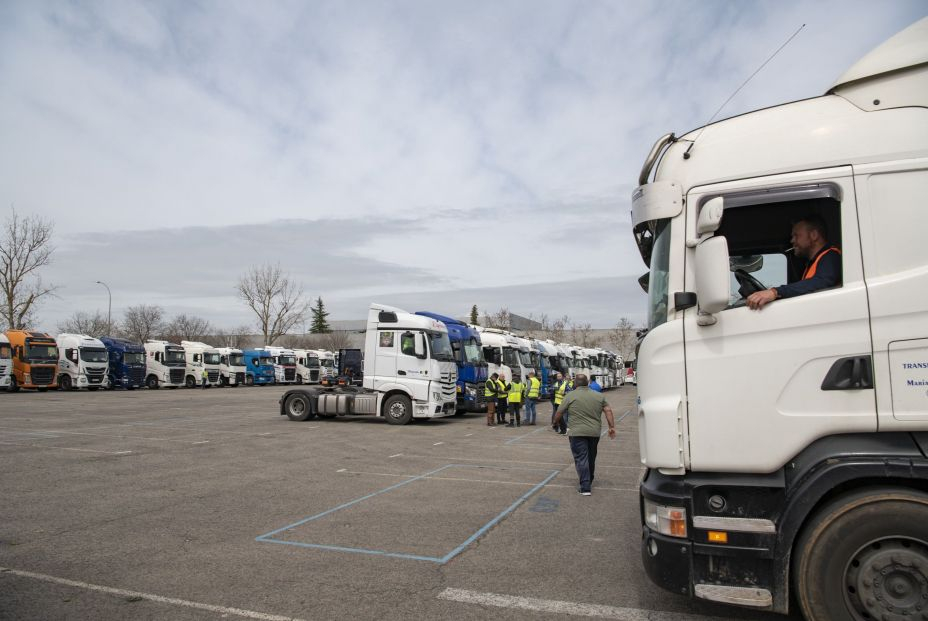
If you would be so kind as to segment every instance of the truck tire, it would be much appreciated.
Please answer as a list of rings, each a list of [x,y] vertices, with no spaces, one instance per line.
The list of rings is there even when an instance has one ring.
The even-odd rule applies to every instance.
[[[15,376],[12,376],[9,388],[8,387],[9,392],[14,392],[14,393],[19,391],[19,386],[18,384]]]
[[[226,377],[220,374],[219,381],[219,386],[222,387],[226,387],[228,384]]]
[[[383,405],[383,415],[389,424],[398,425],[404,425],[408,423],[412,420],[412,405],[410,399],[404,395],[399,394],[393,395],[386,399]]]
[[[921,618],[928,609],[928,494],[903,488],[881,489],[870,488],[842,496],[822,508],[805,527],[793,553],[794,594],[807,621],[823,621]]]
[[[146,386],[150,389],[154,390],[159,388],[159,383],[157,377],[154,375],[149,375],[146,379]]]
[[[286,414],[290,420],[297,421],[303,421],[311,419],[315,416],[308,396],[300,393],[295,393],[286,398],[284,405]]]
[[[188,388],[195,388],[196,386],[196,379],[191,375],[187,375],[185,379],[185,386]]]
[[[303,379],[301,375],[297,373],[295,383],[299,385],[302,385],[303,383]]]
[[[71,379],[69,375],[62,375],[59,379],[59,389],[67,391],[72,389],[72,383]]]

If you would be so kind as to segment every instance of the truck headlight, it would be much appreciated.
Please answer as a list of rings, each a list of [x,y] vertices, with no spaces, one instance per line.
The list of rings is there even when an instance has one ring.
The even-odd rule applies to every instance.
[[[654,531],[668,536],[684,538],[687,536],[686,515],[686,510],[682,507],[666,506],[655,503],[647,499],[644,499],[644,519],[647,526]]]
[[[476,388],[472,387],[467,387],[466,390],[466,394],[469,396],[475,397],[477,393],[477,392]]]

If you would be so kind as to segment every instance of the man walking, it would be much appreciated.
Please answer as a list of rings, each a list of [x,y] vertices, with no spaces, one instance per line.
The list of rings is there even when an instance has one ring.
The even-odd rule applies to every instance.
[[[537,401],[540,395],[541,381],[535,375],[535,371],[528,371],[527,391],[525,409],[525,417],[526,425],[536,426],[536,407]]]
[[[567,433],[567,415],[559,419],[556,417],[559,408],[570,389],[570,382],[564,378],[563,374],[559,372],[557,375],[557,380],[554,385],[553,400],[552,426],[557,433],[564,435]]]
[[[558,408],[555,418],[556,424],[564,416],[569,414],[571,423],[569,434],[569,440],[580,484],[579,491],[581,495],[590,496],[592,484],[595,476],[595,464],[598,445],[601,434],[601,416],[605,414],[610,439],[614,439],[616,435],[613,413],[604,396],[590,389],[587,375],[577,374],[575,379],[576,389],[568,394]]]
[[[519,377],[514,376],[509,388],[508,399],[508,406],[510,414],[509,422],[507,426],[511,427],[516,426],[521,427],[521,420],[520,413],[524,390],[524,386]]]
[[[497,382],[498,374],[494,372],[485,382],[484,396],[486,400],[487,408],[487,425],[492,426],[496,425],[495,415],[496,409],[496,402],[498,390],[498,386]]]

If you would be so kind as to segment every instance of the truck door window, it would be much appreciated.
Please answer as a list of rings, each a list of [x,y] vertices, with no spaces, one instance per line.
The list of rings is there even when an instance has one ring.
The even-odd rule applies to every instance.
[[[381,331],[379,334],[379,347],[384,348],[394,348],[394,331]]]
[[[411,332],[404,332],[401,336],[401,351],[403,355],[415,356],[415,335]]]

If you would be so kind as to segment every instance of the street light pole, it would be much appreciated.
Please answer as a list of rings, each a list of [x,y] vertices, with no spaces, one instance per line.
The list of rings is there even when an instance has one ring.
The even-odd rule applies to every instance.
[[[107,284],[99,280],[95,283],[103,285],[106,289],[108,293],[108,297],[109,301],[108,306],[107,336],[111,336],[112,328],[111,319],[112,297],[110,289]]]

